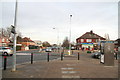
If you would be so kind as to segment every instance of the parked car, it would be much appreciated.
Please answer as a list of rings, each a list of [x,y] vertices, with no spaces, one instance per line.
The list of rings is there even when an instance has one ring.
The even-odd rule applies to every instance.
[[[76,48],[75,47],[71,47],[71,50],[75,50]]]
[[[100,52],[95,52],[91,54],[91,57],[95,58],[100,59],[102,53]],[[118,56],[116,55],[117,53],[118,52],[112,54],[114,54],[114,57]]]
[[[91,56],[94,58],[100,59],[101,53],[99,52],[94,52],[96,53],[92,53]]]
[[[49,48],[49,47],[44,50],[47,52],[51,52],[52,50],[52,48]]]
[[[13,49],[9,47],[0,47],[0,54],[3,55],[8,55],[12,56],[13,54]]]

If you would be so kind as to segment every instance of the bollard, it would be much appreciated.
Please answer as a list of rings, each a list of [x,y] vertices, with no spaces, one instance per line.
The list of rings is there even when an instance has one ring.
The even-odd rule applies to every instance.
[[[72,53],[73,55],[73,51],[72,49]]]
[[[61,54],[61,62],[63,59],[63,51]]]
[[[118,57],[117,53],[115,55],[117,61],[117,55]]]
[[[79,51],[78,53],[78,61],[79,59]]]
[[[31,64],[33,64],[33,53],[31,53]]]
[[[7,62],[7,58],[8,57],[4,56],[4,70],[6,70]]]
[[[49,63],[49,52],[47,56],[47,60]]]

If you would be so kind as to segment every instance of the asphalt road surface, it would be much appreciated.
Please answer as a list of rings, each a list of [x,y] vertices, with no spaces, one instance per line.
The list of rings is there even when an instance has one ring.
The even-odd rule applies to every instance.
[[[22,64],[27,62],[31,63],[31,53],[33,53],[33,61],[44,61],[42,60],[47,61],[47,57],[48,53],[47,52],[41,53],[38,52],[38,50],[33,50],[31,51],[20,51],[16,53],[16,64]],[[50,55],[49,56],[49,60],[52,60],[60,58],[60,54],[56,54],[51,52],[49,53]],[[13,56],[7,56],[7,67],[11,67],[13,64]],[[4,60],[4,56],[0,56],[0,60],[2,57],[2,64],[0,64],[1,68],[3,66]]]
[[[37,50],[31,50],[29,51],[17,51],[16,56],[16,64],[22,64],[31,63],[31,53],[33,53],[33,61],[47,61],[47,58],[48,52],[43,52],[41,53]],[[50,56],[49,54],[49,60],[61,59],[59,58],[61,58],[60,53],[57,53],[49,52]],[[13,56],[7,56],[7,67],[12,67],[13,63]],[[3,65],[4,61],[4,56],[0,56],[0,62],[1,60],[0,68],[2,68],[4,64]],[[84,54],[80,55],[80,59],[82,57],[90,58],[90,56],[85,56],[87,55]],[[74,55],[74,58],[75,56],[77,60],[78,54],[77,53],[72,55]]]

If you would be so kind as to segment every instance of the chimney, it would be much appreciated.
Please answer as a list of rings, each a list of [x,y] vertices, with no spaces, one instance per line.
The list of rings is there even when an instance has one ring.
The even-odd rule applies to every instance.
[[[90,33],[92,34],[93,32],[91,29]]]

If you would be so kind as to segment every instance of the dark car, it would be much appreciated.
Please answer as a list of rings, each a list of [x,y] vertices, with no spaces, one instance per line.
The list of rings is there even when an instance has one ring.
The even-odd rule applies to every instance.
[[[101,53],[99,52],[94,52],[96,53],[92,53],[91,56],[94,58],[100,59]]]

